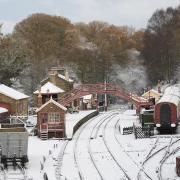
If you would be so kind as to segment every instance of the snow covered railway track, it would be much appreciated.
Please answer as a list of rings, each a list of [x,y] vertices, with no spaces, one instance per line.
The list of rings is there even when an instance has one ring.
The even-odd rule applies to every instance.
[[[162,178],[162,168],[163,164],[169,156],[170,152],[171,151],[175,152],[179,150],[176,146],[178,146],[178,144],[177,144],[180,140],[180,138],[175,136],[161,136],[157,137],[155,142],[145,159],[140,170],[138,174],[138,179],[144,179],[143,173],[148,173],[151,178],[152,179],[154,180],[155,178],[155,177],[159,180],[163,179]],[[151,168],[149,168],[148,163],[151,165],[152,165],[151,161],[153,161],[153,163],[155,166]],[[153,172],[148,172],[148,171],[150,170]],[[159,164],[159,165],[157,168],[157,164]],[[154,170],[151,169],[155,168],[154,169]],[[174,148],[172,147],[175,146]],[[174,149],[172,150],[169,149]],[[168,141],[169,139],[169,143]],[[174,139],[176,140],[173,140]],[[165,145],[162,145],[163,144]]]
[[[120,140],[119,135],[120,137],[119,127],[118,125],[120,121],[120,119],[115,123],[114,128],[114,137],[119,146],[120,150],[119,153],[121,153],[125,158],[126,156],[126,162],[128,159],[129,165],[130,163],[132,167],[134,165],[135,167],[133,169],[136,167],[137,172],[138,170],[141,171],[141,170],[143,171],[136,161],[132,158],[123,146],[121,141]],[[148,177],[146,178],[152,180],[146,172],[144,172],[146,177]],[[139,176],[136,178],[139,179]]]
[[[79,165],[78,156],[77,148],[81,133],[83,132],[86,127],[87,126],[93,121],[101,116],[101,114],[99,114],[99,115],[93,118],[81,126],[78,131],[74,135],[72,140],[68,142],[62,153],[63,153],[62,159],[60,165],[57,170],[58,178],[57,180],[60,178],[61,179],[85,179],[82,177],[84,177]],[[69,174],[69,169],[72,172],[70,173]]]
[[[106,130],[108,125],[110,122],[109,120],[105,125],[103,129],[103,141],[108,151],[112,157],[114,161],[124,174],[126,178],[126,179],[131,180],[130,176],[128,175],[126,171],[119,162],[119,159],[117,159],[110,147],[107,142],[106,134]]]
[[[91,140],[96,139],[97,139],[97,136],[101,127],[104,122],[112,118],[118,114],[119,113],[115,112],[112,114],[107,116],[97,123],[92,130],[91,133],[88,143],[88,151],[91,159],[95,167],[98,172],[100,177],[101,177],[102,180],[104,179],[101,171],[100,170],[100,169],[97,164],[96,160],[93,155],[93,152],[91,146]]]
[[[19,168],[14,170],[13,168],[9,168],[8,166],[8,170],[3,169],[4,173],[3,179],[6,180],[26,180],[28,179],[27,176],[25,168],[23,168],[18,162],[16,167]]]
[[[96,127],[100,120],[101,121],[103,120],[102,119],[106,118],[111,115],[103,114],[102,113],[97,116],[93,118],[80,127],[80,128],[73,137],[72,141],[69,141],[69,142],[64,151],[64,154],[60,170],[60,178],[63,179],[82,179],[80,180],[89,179],[103,179],[94,165],[89,153],[88,148],[88,142],[91,138],[91,132],[94,127]],[[68,162],[68,161],[71,161],[70,166]],[[71,173],[69,173],[70,168],[71,169]],[[115,113],[110,113],[113,114]]]
[[[172,136],[171,141],[168,146],[167,145],[166,151],[162,159],[161,158],[158,174],[158,179],[161,180],[163,179],[162,174],[163,174],[162,172],[162,168],[164,164],[170,156],[175,155],[180,149],[179,144],[176,143],[180,141],[180,138],[176,140],[173,142],[172,143],[173,138]]]
[[[96,139],[100,130],[100,128],[105,121],[111,117],[111,116],[119,114],[116,112],[112,113],[114,114],[109,115],[104,118],[101,119],[94,127],[91,133],[91,139]]]
[[[83,180],[86,179],[99,179],[103,180],[104,179],[96,163],[92,153],[90,145],[90,141],[92,138],[93,130],[99,131],[100,125],[102,125],[104,121],[108,120],[111,116],[114,116],[118,114],[119,113],[113,113],[109,114],[104,116],[105,115],[100,115],[105,117],[100,117],[100,119],[95,118],[84,125],[78,133],[74,145],[74,160],[78,171],[79,177],[79,179]],[[84,164],[89,164],[87,165],[91,168],[88,169],[90,171],[92,172],[86,172],[88,171],[84,168]],[[83,148],[84,152],[81,152]],[[80,150],[77,149],[79,148]],[[84,157],[85,155],[85,159]]]

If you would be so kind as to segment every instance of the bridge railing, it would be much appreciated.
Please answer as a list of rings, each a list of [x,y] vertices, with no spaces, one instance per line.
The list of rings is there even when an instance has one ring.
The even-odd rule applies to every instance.
[[[79,98],[85,95],[92,94],[103,94],[105,93],[114,95],[119,97],[128,101],[130,101],[134,104],[138,106],[139,105],[142,103],[148,103],[148,100],[137,95],[133,93],[129,92],[123,88],[120,87],[120,86],[108,83],[104,84],[105,83],[100,83],[96,84],[85,84],[76,86],[74,89],[69,92],[65,94],[61,97],[60,102],[61,104],[66,105],[73,101],[74,100]]]

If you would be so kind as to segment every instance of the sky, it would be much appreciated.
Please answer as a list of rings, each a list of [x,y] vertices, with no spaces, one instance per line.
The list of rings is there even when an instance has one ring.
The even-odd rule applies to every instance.
[[[145,28],[147,24],[148,20],[157,9],[164,9],[170,6],[172,7],[176,7],[180,4],[180,0],[0,0],[0,21],[3,25],[2,32],[5,33],[11,33],[16,23],[18,23],[32,14],[37,13],[44,13],[48,14],[53,15],[63,16],[69,19],[72,23],[81,22],[87,23],[94,20],[103,21],[112,24],[120,26],[128,25],[137,28],[135,29]]]

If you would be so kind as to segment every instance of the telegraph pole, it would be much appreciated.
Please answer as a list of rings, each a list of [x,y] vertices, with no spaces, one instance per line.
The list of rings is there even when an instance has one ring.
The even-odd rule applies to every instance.
[[[104,110],[107,111],[107,92],[106,94],[107,86],[106,88],[107,82],[107,77],[105,77],[104,86],[105,84],[105,92],[104,97],[105,103],[104,107],[105,106]]]

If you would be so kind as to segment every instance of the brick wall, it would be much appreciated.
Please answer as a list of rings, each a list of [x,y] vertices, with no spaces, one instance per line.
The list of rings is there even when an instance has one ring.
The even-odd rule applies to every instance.
[[[46,114],[53,112],[58,112],[60,115],[60,121],[62,124],[63,128],[63,132],[58,135],[63,136],[65,136],[65,111],[59,107],[52,103],[48,103],[50,104],[46,104],[48,105],[46,106],[37,113],[37,120],[38,130],[38,134],[40,134],[40,130],[41,118],[41,114],[44,113],[48,113]]]

